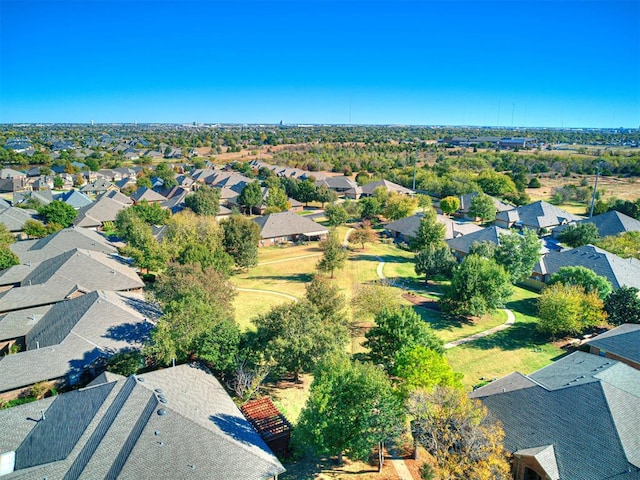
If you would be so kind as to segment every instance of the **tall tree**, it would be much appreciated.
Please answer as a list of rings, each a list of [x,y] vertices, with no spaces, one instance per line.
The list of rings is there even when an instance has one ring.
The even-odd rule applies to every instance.
[[[366,197],[359,200],[359,204],[362,218],[365,219],[372,219],[378,215],[382,213],[383,206],[376,198],[372,197]]]
[[[251,213],[252,209],[259,207],[262,203],[263,197],[262,190],[258,181],[254,181],[246,185],[242,190],[237,200],[239,205],[243,207],[245,213]]]
[[[382,370],[372,364],[362,363],[352,363],[343,355],[328,359],[319,365],[315,372],[309,398],[301,414],[295,433],[297,443],[311,447],[317,454],[337,455],[340,464],[344,454],[355,460],[365,460],[377,445],[381,453],[381,444],[402,430],[403,414],[401,402],[394,393],[390,380]],[[379,467],[383,466],[380,455]]]
[[[70,205],[59,200],[54,200],[47,205],[39,208],[38,211],[39,216],[47,223],[54,223],[60,225],[64,228],[73,224],[73,222],[77,215],[77,211]]]
[[[542,258],[541,247],[541,241],[533,230],[524,228],[521,235],[515,233],[499,235],[499,244],[495,250],[494,257],[497,263],[503,266],[510,276],[513,283],[524,280],[530,276],[536,263]]]
[[[137,204],[130,207],[129,208],[134,211],[141,220],[150,225],[164,225],[169,217],[171,213],[169,210],[165,209],[158,203],[150,203],[145,200],[143,200]]]
[[[567,285],[575,285],[583,288],[587,293],[592,292],[596,292],[600,298],[604,300],[613,289],[612,285],[607,278],[596,274],[593,270],[582,266],[566,266],[561,268],[550,277],[549,284],[561,283]]]
[[[299,201],[305,203],[308,207],[308,203],[316,199],[316,188],[313,182],[309,179],[305,179],[297,184],[296,195],[295,199]]]
[[[396,193],[392,193],[388,196],[384,212],[384,216],[391,220],[396,220],[410,216],[415,210],[418,203],[417,199],[407,195],[403,195]]]
[[[571,225],[565,228],[559,235],[559,240],[573,248],[589,244],[595,244],[600,238],[597,226],[594,224],[589,222],[586,222],[575,225]]]
[[[430,243],[423,248],[415,257],[415,271],[417,275],[425,274],[425,283],[428,283],[429,278],[432,278],[437,275],[449,275],[456,264],[456,262],[448,246],[443,243],[434,244]]]
[[[337,351],[343,348],[347,338],[346,329],[335,323],[323,320],[317,308],[310,302],[306,300],[275,306],[271,311],[254,319],[254,323],[257,329],[256,336],[256,342],[268,362],[273,365],[274,371],[281,374],[288,372],[293,374],[295,381],[299,381],[299,375],[304,372],[309,372],[324,356],[333,351]]]
[[[372,229],[371,224],[368,220],[363,220],[361,224],[352,231],[348,238],[349,243],[353,243],[360,244],[362,249],[364,249],[366,243],[374,243],[378,240],[375,231]]]
[[[323,320],[344,324],[344,311],[346,304],[346,299],[340,288],[325,277],[321,275],[314,275],[310,283],[306,284],[306,291],[305,296],[317,309]]]
[[[366,321],[372,321],[385,310],[396,310],[400,308],[401,304],[400,296],[395,289],[384,285],[372,284],[370,285],[361,285],[357,287],[351,300],[351,305],[354,317]]]
[[[241,215],[236,214],[221,222],[224,233],[223,244],[226,252],[231,255],[234,259],[236,266],[240,268],[248,268],[257,265],[258,253],[258,247],[260,240],[260,228],[256,223]]]
[[[585,293],[584,287],[576,285],[565,285],[561,283],[556,283],[545,288],[538,300],[538,313],[539,321],[538,326],[539,330],[554,337],[560,334],[579,334],[605,321],[606,315],[603,310],[603,303],[596,292]]]
[[[269,209],[269,206],[271,210],[283,211],[287,211],[291,206],[289,202],[285,191],[282,187],[275,185],[268,187],[268,194],[266,200],[266,204]]]
[[[326,240],[322,242],[321,247],[323,251],[323,256],[317,265],[317,269],[323,272],[330,273],[331,278],[334,278],[334,270],[343,268],[348,256],[348,253],[342,244],[335,229],[329,232]]]
[[[405,347],[400,350],[396,356],[396,362],[393,369],[392,374],[401,380],[401,390],[405,395],[413,390],[420,389],[430,390],[436,386],[448,386],[462,388],[461,380],[462,374],[454,372],[446,359],[441,353],[421,345],[416,345],[412,347]]]
[[[325,215],[328,221],[329,225],[334,226],[339,226],[345,223],[349,220],[349,216],[345,209],[340,205],[329,204],[325,209]]]
[[[435,244],[437,245],[443,243],[445,236],[445,225],[437,221],[437,216],[435,210],[432,208],[427,208],[424,213],[415,236],[411,239],[410,244],[411,249],[416,252],[424,249],[428,245]]]
[[[202,215],[216,216],[219,212],[220,208],[220,189],[211,187],[205,185],[201,187],[193,193],[186,196],[185,199],[185,205],[197,214]]]
[[[491,222],[496,219],[496,208],[493,200],[490,196],[481,193],[473,198],[471,201],[469,209],[469,216],[473,218],[479,218],[482,223]]]
[[[365,334],[366,340],[364,346],[369,349],[369,358],[375,365],[382,365],[387,372],[392,372],[396,362],[396,355],[404,348],[410,348],[417,345],[421,345],[441,353],[443,352],[443,342],[429,329],[427,325],[415,311],[407,307],[391,311],[386,309],[375,317],[376,325]]]
[[[604,305],[604,309],[608,316],[608,322],[614,325],[620,325],[626,323],[640,323],[640,299],[639,295],[640,291],[634,287],[622,286],[608,295],[605,300]]]
[[[469,254],[454,270],[454,274],[450,287],[446,289],[444,296],[440,303],[443,309],[450,313],[458,315],[482,315],[504,305],[513,292],[509,274],[493,260]]]
[[[460,209],[460,201],[458,197],[452,196],[448,196],[441,199],[440,204],[440,208],[445,214],[450,215],[454,213]]]
[[[326,185],[322,185],[317,188],[316,193],[315,199],[321,203],[323,209],[326,203],[332,203],[334,202],[339,198],[336,192],[330,189]]]
[[[506,480],[512,478],[503,443],[504,433],[500,426],[489,420],[487,409],[477,402],[472,400],[460,389],[437,385],[433,391],[416,390],[408,399],[407,408],[413,419],[411,426],[412,433],[417,444],[423,445],[436,461],[436,472],[439,478],[454,480]]]
[[[608,236],[603,238],[597,242],[597,246],[607,251],[624,258],[628,258],[632,257],[636,259],[640,260],[640,231],[630,231],[614,236]]]

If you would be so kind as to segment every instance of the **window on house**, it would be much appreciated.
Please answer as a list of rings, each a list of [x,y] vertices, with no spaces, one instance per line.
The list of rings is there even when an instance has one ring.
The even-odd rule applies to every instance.
[[[543,480],[541,476],[538,473],[531,469],[527,467],[525,467],[524,475],[523,480]]]

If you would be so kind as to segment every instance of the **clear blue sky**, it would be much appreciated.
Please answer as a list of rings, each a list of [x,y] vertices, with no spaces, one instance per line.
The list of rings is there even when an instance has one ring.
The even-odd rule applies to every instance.
[[[577,127],[640,127],[640,1],[392,1],[325,0],[257,1],[110,1],[106,0],[66,1],[0,0],[0,122],[147,122],[324,123],[474,125]]]

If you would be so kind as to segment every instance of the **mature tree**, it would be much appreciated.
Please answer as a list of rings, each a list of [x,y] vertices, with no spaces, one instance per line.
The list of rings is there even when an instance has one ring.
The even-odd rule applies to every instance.
[[[138,176],[136,180],[136,185],[138,188],[141,187],[152,188],[153,186],[151,181],[149,177],[145,176]]]
[[[121,253],[132,258],[137,266],[148,271],[152,270],[154,271],[161,270],[166,264],[169,258],[169,251],[154,238],[150,225],[144,222],[139,216],[137,212],[134,208],[126,208],[117,213],[115,224],[120,235],[126,241],[126,245],[120,249]]]
[[[364,249],[366,243],[374,243],[378,240],[375,231],[372,229],[371,224],[368,220],[363,220],[362,223],[351,232],[348,238],[349,243],[360,244],[362,249]]]
[[[210,329],[204,332],[194,340],[194,348],[196,356],[205,362],[213,370],[222,374],[230,374],[235,367],[239,353],[239,349],[241,338],[241,332],[236,322],[230,318],[222,318],[220,321],[212,325]]]
[[[460,201],[458,197],[452,196],[447,196],[440,201],[440,208],[445,214],[450,215],[454,213],[460,209]]]
[[[559,240],[573,248],[589,244],[595,244],[599,239],[599,233],[596,225],[589,222],[585,222],[575,225],[571,225],[565,228],[559,235]]]
[[[469,216],[473,218],[479,218],[482,223],[495,221],[496,213],[496,208],[493,200],[490,196],[481,193],[473,198],[469,207]]]
[[[632,257],[640,260],[640,232],[636,231],[631,231],[615,236],[608,236],[603,238],[597,242],[597,246],[607,251],[624,258],[628,258]]]
[[[331,203],[335,202],[338,198],[338,196],[336,192],[330,189],[326,185],[322,185],[317,188],[316,193],[315,199],[321,203],[323,208],[324,208],[325,203]]]
[[[236,214],[221,222],[224,233],[223,244],[226,252],[231,255],[234,259],[236,266],[240,268],[248,268],[257,265],[258,253],[258,247],[260,240],[260,228],[256,223],[241,215]]]
[[[384,372],[376,366],[365,363],[352,363],[343,355],[328,359],[319,365],[315,372],[309,398],[300,416],[295,434],[296,443],[311,448],[318,455],[337,455],[340,464],[344,453],[353,460],[366,460],[375,448],[401,431],[404,416],[401,403],[394,393],[390,380]],[[378,466],[382,466],[381,447]]]
[[[533,268],[542,256],[541,251],[541,241],[533,230],[524,228],[522,234],[512,233],[499,235],[499,244],[495,250],[494,258],[498,264],[503,266],[511,278],[512,283],[524,280],[531,275]]]
[[[432,392],[417,390],[411,394],[407,402],[408,411],[412,417],[411,428],[416,444],[422,444],[436,461],[436,472],[439,478],[454,480],[506,480],[512,478],[503,443],[504,433],[499,425],[489,421],[487,409],[478,402],[470,399],[461,389],[438,385]]]
[[[305,203],[308,207],[308,203],[316,199],[316,188],[313,181],[309,179],[305,179],[297,184],[296,195],[295,199],[299,201]]]
[[[346,304],[346,299],[340,288],[325,277],[321,275],[314,275],[310,283],[306,284],[306,297],[317,309],[321,317],[325,320],[344,324],[344,311]]]
[[[362,209],[361,204],[356,201],[350,200],[346,200],[341,204],[349,216],[349,218],[360,218],[362,215]]]
[[[400,297],[396,290],[387,286],[375,284],[369,285],[359,285],[356,289],[351,301],[351,305],[353,313],[355,319],[362,321],[371,321],[385,310],[393,311],[400,308],[401,304]]]
[[[603,310],[603,302],[598,296],[596,292],[585,293],[584,288],[578,285],[565,285],[561,283],[556,283],[545,288],[538,300],[539,330],[554,337],[560,334],[577,334],[605,322],[606,316]]]
[[[106,369],[110,372],[125,376],[129,376],[136,373],[145,366],[145,359],[143,353],[137,349],[133,348],[122,350],[107,359],[107,365]]]
[[[423,213],[424,213],[426,209],[432,206],[432,200],[430,196],[428,195],[420,194],[416,194],[415,197],[417,199],[418,203],[418,207],[422,209]]]
[[[56,175],[53,180],[53,183],[54,189],[59,189],[57,190],[63,189],[64,185],[64,182],[60,176]]]
[[[620,325],[626,323],[640,323],[640,299],[639,295],[640,291],[636,287],[622,286],[608,295],[605,300],[604,305],[604,309],[608,316],[609,323],[616,325]]]
[[[16,242],[16,238],[13,235],[8,229],[4,223],[0,223],[0,245],[7,246]]]
[[[560,268],[557,272],[552,275],[549,280],[549,284],[561,283],[567,285],[575,285],[583,288],[587,293],[592,292],[596,292],[600,298],[604,300],[613,289],[612,285],[607,278],[596,274],[593,270],[582,266],[566,266]]]
[[[346,211],[341,205],[335,204],[329,204],[325,209],[325,215],[328,221],[329,225],[333,226],[337,226],[341,225],[345,223],[349,220],[349,215]]]
[[[47,223],[55,223],[60,225],[64,228],[73,224],[73,222],[77,215],[77,211],[70,205],[60,200],[55,200],[45,206],[39,208],[38,213],[41,218]]]
[[[238,197],[237,201],[239,205],[243,207],[245,213],[251,213],[252,209],[258,207],[262,204],[263,198],[262,190],[259,181],[253,181],[245,186],[242,190]]]
[[[385,217],[391,220],[396,220],[410,216],[416,209],[418,202],[416,199],[411,196],[398,194],[399,193],[391,192],[388,196],[385,208],[383,212]]]
[[[473,255],[473,254],[489,259],[495,259],[496,250],[498,246],[494,243],[490,241],[485,241],[480,242],[474,241],[471,245],[469,249],[468,255]]]
[[[50,233],[47,227],[41,222],[33,219],[29,219],[24,223],[23,231],[28,237],[33,238],[42,238],[46,236]]]
[[[430,329],[417,313],[412,308],[405,307],[395,310],[384,310],[375,317],[376,326],[370,329],[365,335],[367,339],[364,346],[369,349],[369,358],[375,365],[382,365],[386,371],[392,372],[396,362],[396,356],[402,348],[410,348],[417,345],[421,345],[441,353],[443,352],[443,343]]]
[[[416,252],[424,249],[427,245],[434,244],[440,244],[444,241],[445,235],[445,225],[437,221],[437,216],[435,210],[432,208],[428,208],[424,213],[415,236],[411,239],[410,244],[411,249]]]
[[[219,213],[220,207],[220,189],[207,186],[202,186],[193,193],[186,196],[185,199],[185,205],[197,214],[215,216]]]
[[[335,270],[343,268],[348,256],[348,252],[343,246],[339,238],[336,230],[334,229],[329,232],[326,240],[322,242],[321,247],[323,251],[323,258],[317,263],[317,269],[323,272],[330,273],[331,278],[333,278]]]
[[[12,251],[10,249],[7,245],[0,245],[0,270],[3,270],[12,266],[20,264],[20,260],[18,256]]]
[[[429,278],[433,278],[437,275],[449,275],[456,264],[456,262],[448,246],[444,243],[432,243],[427,245],[416,255],[414,268],[417,275],[425,275],[425,283],[428,283]]]
[[[483,170],[476,180],[478,184],[487,195],[503,196],[508,193],[516,192],[516,186],[513,180],[507,175],[499,173],[494,170]]]
[[[284,189],[279,186],[273,185],[268,188],[268,194],[266,199],[266,203],[267,207],[273,210],[282,211],[287,211],[291,206],[288,199],[287,195]]]
[[[512,294],[513,290],[508,273],[493,260],[469,254],[454,270],[454,275],[450,286],[446,290],[440,305],[445,311],[458,315],[471,315],[480,316],[502,306]]]
[[[143,200],[137,204],[130,207],[129,208],[136,213],[141,220],[150,225],[164,225],[172,213],[168,210],[163,208],[157,203],[150,203],[145,200]]]
[[[259,346],[269,364],[273,365],[275,372],[282,374],[288,372],[293,374],[295,381],[299,381],[299,375],[304,372],[309,372],[324,356],[333,351],[337,351],[343,348],[347,338],[346,329],[334,322],[323,320],[315,305],[307,300],[303,300],[273,307],[271,311],[254,319],[254,323],[257,329],[255,344]]]
[[[393,369],[392,374],[401,380],[401,389],[406,394],[416,389],[422,389],[429,390],[438,385],[456,387],[462,388],[461,380],[462,374],[454,372],[446,359],[441,353],[421,345],[414,345],[416,346],[403,348],[396,354],[396,362]]]
[[[177,181],[175,177],[175,171],[166,163],[159,163],[156,168],[155,175],[163,181],[164,188],[171,188],[177,185]]]
[[[359,200],[359,202],[361,213],[361,217],[364,219],[372,219],[377,216],[381,214],[383,209],[383,205],[376,198],[372,197],[364,197]]]
[[[167,229],[163,244],[170,253],[172,260],[182,263],[198,263],[203,267],[212,266],[219,271],[227,275],[229,274],[234,262],[233,257],[226,253],[223,244],[224,232],[214,217],[198,215],[189,210],[185,210],[169,218],[167,222]]]

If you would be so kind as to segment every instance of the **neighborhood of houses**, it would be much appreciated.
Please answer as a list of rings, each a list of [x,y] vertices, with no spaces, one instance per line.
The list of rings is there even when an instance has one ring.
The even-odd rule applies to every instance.
[[[145,300],[141,278],[102,231],[122,209],[140,202],[156,203],[174,213],[185,208],[185,197],[203,185],[220,189],[219,219],[239,210],[238,196],[254,180],[236,171],[210,164],[195,170],[182,163],[170,163],[177,184],[166,189],[161,178],[151,177],[151,187],[134,188],[141,167],[126,167],[93,171],[77,161],[77,173],[56,172],[65,184],[54,194],[52,175],[41,175],[38,168],[23,172],[7,168],[0,170],[0,221],[20,240],[10,246],[21,263],[0,272],[0,399],[13,400],[41,382],[72,388],[88,377],[93,380],[82,388],[0,411],[0,475],[8,478],[165,478],[169,470],[173,478],[274,479],[285,470],[273,452],[280,448],[263,433],[256,413],[266,409],[286,427],[286,420],[264,404],[238,409],[216,378],[196,364],[185,364],[127,378],[104,371],[106,358],[119,351],[138,348],[162,312]],[[640,325],[625,324],[586,342],[589,351],[577,351],[528,376],[515,372],[472,392],[504,426],[506,448],[513,454],[515,479],[640,479]],[[474,242],[498,243],[502,234],[517,235],[521,228],[533,229],[542,236],[542,257],[525,283],[538,289],[563,266],[584,266],[609,279],[614,289],[625,285],[640,288],[640,260],[622,258],[592,245],[566,249],[555,238],[566,226],[589,222],[595,224],[601,237],[640,230],[640,222],[614,210],[591,218],[579,217],[543,201],[515,207],[495,199],[496,217],[491,226],[481,226],[468,216],[473,194],[460,196],[460,210],[451,216],[438,213],[437,220],[445,225],[445,240],[457,259],[465,258]],[[264,204],[253,208],[262,246],[325,239],[329,230],[309,216],[302,216],[303,204],[289,198],[290,210],[265,215],[268,187],[262,187]],[[385,180],[359,185],[349,177],[278,166],[255,160],[248,165],[256,172],[263,167],[282,177],[308,179],[335,192],[341,200],[373,196],[377,189],[413,196],[415,191]],[[27,239],[22,232],[27,220],[37,218],[37,211],[16,206],[33,198],[43,206],[57,199],[78,210],[74,225],[40,239]],[[384,225],[386,235],[398,242],[408,242],[417,232],[423,214],[419,213]],[[183,155],[175,148],[167,152],[145,152],[151,158]],[[128,145],[122,149],[126,158],[135,162],[140,153]],[[517,145],[534,141],[525,137]]]

